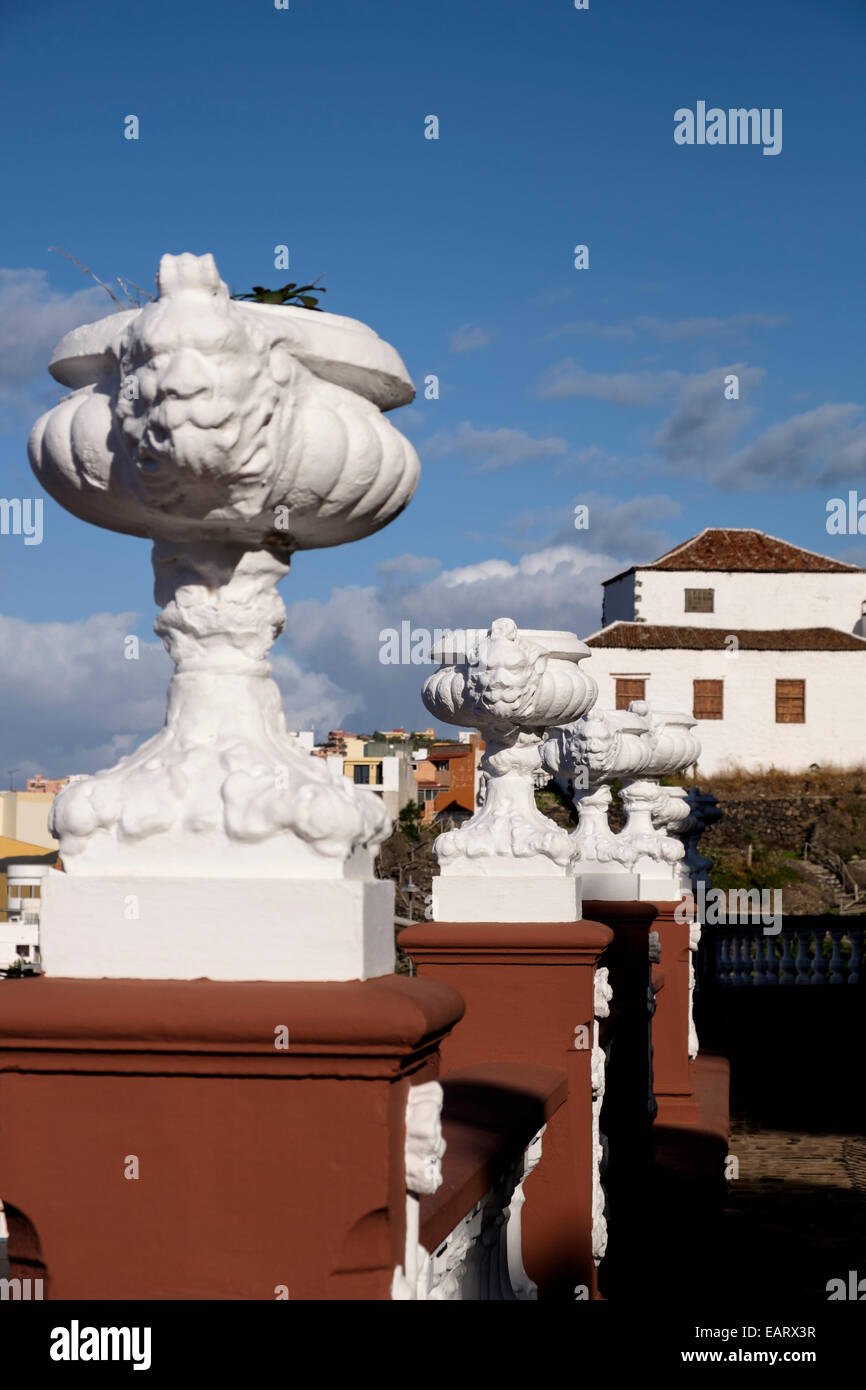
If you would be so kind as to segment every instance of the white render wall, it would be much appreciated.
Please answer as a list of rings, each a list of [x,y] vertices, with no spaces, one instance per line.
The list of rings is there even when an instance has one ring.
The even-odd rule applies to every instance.
[[[646,698],[668,709],[692,712],[694,679],[722,679],[724,683],[724,719],[699,721],[697,731],[702,747],[698,770],[706,776],[736,767],[754,771],[771,766],[781,770],[803,771],[813,763],[851,767],[866,765],[866,651],[739,651],[736,655],[720,650],[639,650],[619,648],[593,648],[593,654],[582,666],[599,684],[598,708],[615,707],[615,676],[646,677]],[[776,724],[775,720],[775,681],[779,679],[805,679],[805,724]]]
[[[395,754],[382,757],[382,784],[370,784],[367,789],[381,795],[386,811],[395,823],[400,812],[407,803],[416,800],[417,786],[412,769],[411,760],[407,752],[401,751]]]
[[[51,793],[4,791],[0,793],[0,835],[48,850],[58,849],[58,841],[51,836],[48,830],[48,820],[54,797]]]
[[[603,623],[641,620],[649,624],[678,625],[719,628],[733,631],[739,628],[759,629],[832,627],[849,633],[860,630],[861,609],[866,599],[866,573],[676,571],[640,569],[605,586]],[[684,589],[714,589],[714,613],[686,613]]]

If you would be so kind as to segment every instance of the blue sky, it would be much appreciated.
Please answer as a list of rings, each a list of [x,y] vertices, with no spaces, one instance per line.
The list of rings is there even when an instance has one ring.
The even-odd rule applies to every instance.
[[[52,346],[68,327],[111,311],[109,299],[48,246],[62,246],[107,278],[119,273],[150,287],[161,252],[210,251],[233,289],[326,274],[323,307],[363,319],[399,349],[417,386],[435,372],[441,392],[390,417],[415,442],[423,478],[410,509],[386,530],[360,544],[299,555],[282,589],[290,617],[274,663],[291,722],[320,728],[427,723],[417,692],[426,669],[381,667],[377,636],[383,625],[485,623],[504,612],[527,624],[590,632],[600,624],[600,580],[711,525],[754,526],[811,548],[866,564],[863,538],[826,535],[827,498],[866,486],[863,400],[864,4],[848,0],[710,4],[594,0],[581,12],[568,0],[414,0],[292,0],[286,12],[263,0],[151,0],[145,5],[44,0],[39,6],[2,6],[0,64],[2,183],[7,196],[0,251],[0,496],[37,496],[24,450],[31,421],[61,394],[45,371]],[[154,613],[147,543],[86,527],[47,500],[42,545],[0,535],[0,694],[6,711],[0,756],[52,775],[97,767],[159,724],[168,665],[150,631]],[[755,146],[676,146],[673,112],[701,101],[721,107],[783,108],[783,152],[770,158]],[[142,663],[122,661],[122,634],[148,638]],[[740,372],[741,400],[722,401],[724,369]],[[290,246],[290,275],[273,269],[274,245]],[[590,505],[590,530],[574,532],[573,507]],[[573,247],[589,245],[590,269],[573,268]],[[126,115],[140,117],[140,140],[123,139]],[[439,116],[439,140],[424,139],[426,115]]]

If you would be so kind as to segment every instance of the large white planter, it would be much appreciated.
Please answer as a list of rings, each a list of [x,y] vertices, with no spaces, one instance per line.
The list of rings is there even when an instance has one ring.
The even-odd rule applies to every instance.
[[[439,720],[481,729],[487,748],[481,766],[488,775],[485,803],[464,826],[438,836],[435,847],[441,873],[433,881],[433,915],[437,920],[488,921],[573,921],[582,914],[579,887],[570,871],[578,851],[571,835],[537,810],[534,797],[536,775],[541,769],[540,749],[546,728],[577,718],[597,697],[595,682],[578,667],[591,651],[572,633],[518,629],[512,619],[500,618],[488,630],[459,630],[445,638],[434,655],[443,663],[423,686],[422,697],[428,710]]]
[[[51,373],[74,390],[33,426],[30,461],[43,486],[69,511],[94,524],[152,539],[158,631],[175,663],[164,729],[113,768],[65,788],[54,805],[53,828],[69,878],[112,880],[93,895],[54,885],[58,909],[46,912],[42,960],[52,973],[205,975],[266,978],[348,978],[387,971],[393,963],[391,885],[373,879],[373,855],[391,828],[379,798],[332,773],[328,761],[308,755],[286,731],[279,690],[268,675],[267,652],[285,625],[285,609],[275,587],[295,550],[340,544],[372,533],[394,519],[412,496],[420,469],[414,449],[381,414],[415,395],[399,355],[362,323],[315,311],[232,302],[211,256],[163,256],[155,302],[73,330],[52,357]],[[323,914],[308,891],[291,893],[286,882],[346,881],[346,913],[340,946],[333,899]],[[256,879],[257,919],[226,913],[216,880],[237,883]],[[123,901],[139,896],[143,881],[157,909],[147,935],[124,929]],[[152,882],[186,880],[182,918]],[[225,937],[208,955],[206,931],[192,931],[195,914]],[[234,887],[231,902],[243,903],[242,888]]]

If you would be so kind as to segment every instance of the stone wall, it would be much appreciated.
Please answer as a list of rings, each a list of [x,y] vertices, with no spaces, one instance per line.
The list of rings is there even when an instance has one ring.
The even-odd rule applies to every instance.
[[[714,847],[746,848],[750,840],[757,840],[771,847],[801,852],[807,840],[832,849],[844,858],[863,853],[866,848],[866,794],[832,795],[806,795],[727,797],[722,792],[718,798],[724,817],[706,833],[701,847],[705,853],[711,853]]]

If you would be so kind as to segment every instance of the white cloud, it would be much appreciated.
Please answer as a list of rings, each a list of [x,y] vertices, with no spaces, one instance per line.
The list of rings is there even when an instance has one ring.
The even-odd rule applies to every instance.
[[[763,380],[765,374],[762,368],[750,367],[743,362],[692,376],[684,383],[672,412],[656,435],[653,442],[668,462],[678,471],[691,473],[701,464],[711,463],[720,458],[735,436],[743,430],[753,417],[753,409],[748,403],[749,392]],[[740,395],[738,400],[728,400],[725,395],[725,378],[732,374],[738,377]]]
[[[4,714],[0,736],[0,766],[21,766],[22,776],[40,772],[54,777],[73,771],[92,771],[121,755],[162,724],[165,710],[165,687],[171,667],[160,643],[141,641],[138,661],[124,657],[124,637],[135,630],[136,614],[99,614],[75,623],[32,623],[0,616],[0,701]]]
[[[688,378],[676,370],[605,373],[590,372],[572,359],[566,359],[547,370],[536,385],[535,393],[543,398],[554,399],[577,397],[602,399],[619,405],[636,406],[647,406],[673,395]]]
[[[429,721],[419,693],[432,665],[384,665],[380,660],[383,631],[408,621],[412,628],[486,627],[495,617],[510,616],[523,626],[589,632],[600,626],[601,581],[623,566],[612,554],[582,547],[576,533],[559,544],[538,548],[513,561],[489,554],[470,564],[432,573],[428,557],[400,556],[379,586],[335,588],[326,600],[305,599],[287,603],[287,634],[276,643],[270,659],[290,728],[315,728],[320,739],[331,728],[349,725],[360,729],[387,726],[425,727]],[[27,775],[95,771],[111,765],[162,727],[171,665],[159,642],[141,641],[138,661],[124,658],[124,638],[137,627],[136,614],[102,614],[73,623],[32,623],[0,616],[0,705],[4,713],[0,735],[0,769],[16,768],[19,787]]]
[[[336,588],[327,600],[302,600],[288,606],[287,647],[306,669],[324,672],[342,687],[359,692],[364,702],[353,717],[356,728],[389,725],[423,728],[429,720],[420,697],[421,687],[433,665],[385,665],[379,659],[383,646],[382,633],[408,622],[411,629],[432,630],[464,626],[487,627],[494,617],[510,616],[523,626],[589,632],[599,628],[601,608],[601,582],[623,566],[610,554],[593,552],[574,542],[541,548],[512,561],[489,555],[471,564],[444,570],[430,577],[408,575],[383,589]]]
[[[471,352],[479,350],[487,346],[496,335],[495,330],[487,329],[477,324],[467,323],[459,327],[453,332],[450,342],[450,352],[455,353]]]
[[[0,616],[0,706],[4,710],[0,737],[0,769],[17,768],[16,783],[21,787],[25,777],[40,773],[58,777],[69,772],[92,772],[111,765],[162,727],[171,665],[160,642],[140,641],[138,660],[124,657],[124,638],[136,629],[137,614],[101,614],[73,623],[32,623]],[[272,658],[273,673],[282,693],[289,728],[336,728],[364,702],[361,694],[341,688],[339,652],[331,664],[334,677],[323,671],[304,671],[292,655],[278,644]]]
[[[440,567],[441,561],[435,558],[418,556],[411,554],[404,554],[376,564],[376,573],[385,579],[392,577],[404,577],[425,574]]]
[[[85,288],[70,294],[51,290],[46,270],[29,268],[21,269],[0,268],[0,404],[24,414],[31,410],[34,389],[51,389],[47,370],[52,352],[59,340],[72,328],[96,319],[110,311],[108,296],[97,287]],[[62,388],[54,386],[55,395]]]
[[[662,493],[620,499],[588,490],[576,493],[568,506],[524,510],[514,516],[504,539],[517,548],[552,548],[581,541],[591,544],[597,553],[616,558],[616,564],[625,558],[629,564],[654,558],[672,546],[675,539],[657,523],[680,516],[682,509],[679,500]],[[576,530],[574,509],[578,504],[588,509],[588,528]]]
[[[564,324],[554,329],[547,335],[549,339],[565,335],[583,335],[606,339],[620,339],[631,340],[644,332],[662,341],[673,342],[682,341],[703,335],[719,335],[737,333],[754,326],[763,327],[774,327],[787,322],[787,317],[762,313],[739,313],[725,317],[704,316],[677,320],[666,320],[651,316],[638,316],[617,324],[602,324],[592,321],[579,321]]]
[[[456,431],[440,431],[418,445],[422,460],[425,456],[460,455],[479,462],[479,472],[486,473],[532,461],[560,457],[569,451],[565,440],[559,437],[534,438],[522,430],[509,428],[490,430],[478,430],[468,422],[462,422]]]
[[[850,404],[827,404],[770,426],[754,441],[717,467],[713,479],[720,487],[752,489],[780,483],[792,486],[805,486],[816,483],[833,486],[846,481],[861,481],[866,471],[866,423],[862,419],[862,406]]]

